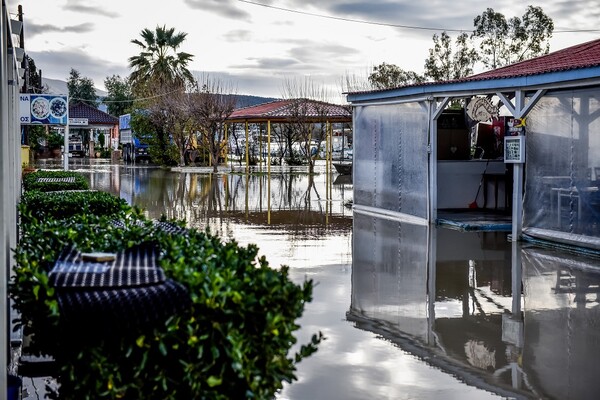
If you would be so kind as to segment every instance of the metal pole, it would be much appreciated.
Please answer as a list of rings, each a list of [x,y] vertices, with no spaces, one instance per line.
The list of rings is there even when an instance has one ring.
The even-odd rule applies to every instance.
[[[271,209],[270,205],[271,189],[271,175],[270,177],[271,169],[271,162],[270,158],[271,150],[271,126],[270,119],[267,123],[267,137],[268,141],[267,146],[268,155],[267,160],[268,160],[268,164],[267,171],[268,169],[267,187],[268,185],[267,191],[268,222],[268,225],[270,225],[271,216],[270,213]]]
[[[520,240],[522,229],[522,214],[523,206],[522,202],[523,198],[523,164],[515,162],[513,172],[513,197],[512,204],[513,208],[512,217],[512,240],[515,241]],[[525,105],[524,94],[521,90],[517,90],[515,93],[515,118],[523,118],[523,110]]]
[[[249,171],[249,140],[248,123],[249,122],[245,121],[245,136],[246,140],[245,144],[245,148],[246,168],[246,173],[250,172]]]
[[[69,168],[68,164],[69,146],[69,126],[68,121],[65,126],[64,135],[64,141],[63,162],[63,167],[66,172]]]
[[[329,131],[330,125],[329,127],[329,122],[326,122],[326,159],[325,157],[326,165],[326,196],[326,200],[330,200],[329,193],[329,189],[330,171],[329,167],[330,167],[329,159],[330,155],[330,142]],[[326,206],[326,210],[327,212],[327,208]]]
[[[2,12],[0,19],[0,26],[2,40],[0,44],[0,75],[2,79],[0,83],[0,152],[1,156],[0,163],[0,191],[2,195],[2,202],[0,218],[0,255],[2,275],[0,279],[0,342],[2,346],[0,353],[0,390],[4,397],[7,392],[7,369],[9,349],[8,340],[10,328],[8,316],[10,312],[7,292],[11,253],[9,240],[11,227],[10,215],[12,208],[16,206],[14,199],[14,193],[10,192],[10,179],[13,179],[14,165],[10,164],[10,154],[12,150],[9,146],[9,120],[10,116],[9,109],[11,101],[8,87],[9,83],[8,68],[14,68],[11,62],[12,58],[8,56],[7,43],[10,39],[3,33],[11,31],[7,26],[9,20],[8,13],[3,1]]]
[[[261,172],[263,171],[262,167],[263,159],[263,147],[262,134],[262,124],[263,123],[259,124],[259,134],[258,138],[259,142],[259,171]]]
[[[225,166],[227,166],[228,148],[228,135],[227,124],[224,124],[224,128],[225,144],[225,153],[224,162]]]

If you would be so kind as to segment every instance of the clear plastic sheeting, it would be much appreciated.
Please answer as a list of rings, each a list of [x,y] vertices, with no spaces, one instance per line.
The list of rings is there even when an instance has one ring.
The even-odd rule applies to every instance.
[[[539,393],[553,399],[596,399],[600,390],[600,381],[598,377],[598,357],[600,357],[600,331],[597,324],[600,319],[600,272],[597,265],[597,259],[580,256],[566,255],[553,249],[542,249],[533,247],[522,249],[523,288],[526,293],[524,315],[524,344],[521,363],[524,372],[539,389]]]
[[[544,239],[570,245],[576,242],[584,247],[600,248],[600,91],[587,89],[549,94],[542,98],[526,118],[527,132],[523,226],[523,233],[535,237],[537,232],[544,232]]]
[[[427,290],[428,237],[429,227],[411,224],[354,213],[353,242],[352,288],[351,313],[368,318],[395,331],[404,333],[425,342],[427,338],[428,327],[427,310],[428,290]]]
[[[428,160],[427,148],[428,140],[428,119],[427,108],[421,102],[388,105],[366,106],[356,106],[354,116],[355,120],[353,168],[354,204],[399,212],[422,218],[427,218]]]

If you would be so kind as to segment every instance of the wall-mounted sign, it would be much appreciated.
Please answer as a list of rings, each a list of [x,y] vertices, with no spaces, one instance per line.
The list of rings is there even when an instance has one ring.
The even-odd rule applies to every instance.
[[[498,107],[491,103],[491,101],[485,97],[474,97],[469,103],[466,108],[467,114],[472,120],[481,122],[488,121],[492,119],[492,117],[498,116]]]
[[[521,135],[525,133],[525,118],[509,118],[507,122],[508,135],[514,136],[519,135]]]
[[[504,163],[525,163],[525,136],[504,136]]]
[[[87,126],[88,124],[88,118],[69,118],[68,121],[69,121],[69,125],[80,126]]]
[[[125,114],[120,116],[119,117],[119,129],[123,130],[128,129],[130,129],[131,114]]]
[[[36,94],[23,93],[19,95],[20,103],[20,124],[66,125],[68,121],[68,97],[64,95]]]

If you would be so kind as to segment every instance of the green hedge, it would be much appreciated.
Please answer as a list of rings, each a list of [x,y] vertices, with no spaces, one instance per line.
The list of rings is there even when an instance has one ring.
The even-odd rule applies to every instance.
[[[61,370],[57,377],[60,393],[53,393],[54,398],[73,399],[271,399],[285,382],[295,381],[296,364],[317,350],[322,338],[320,333],[314,335],[310,342],[292,351],[297,342],[294,334],[299,328],[296,322],[303,313],[305,304],[312,300],[313,281],[307,280],[299,285],[290,280],[287,267],[271,268],[264,257],[258,258],[258,248],[253,245],[241,247],[235,241],[225,242],[207,232],[190,229],[184,234],[170,234],[142,216],[139,210],[131,209],[122,215],[121,226],[116,226],[112,217],[81,213],[65,219],[30,220],[15,251],[17,268],[9,283],[9,293],[22,318],[17,322],[32,339],[28,352],[39,355],[45,354],[53,356]],[[75,244],[81,251],[119,251],[146,242],[157,243],[161,251],[160,265],[168,276],[186,287],[190,293],[192,305],[188,312],[171,317],[165,324],[149,330],[132,332],[115,331],[115,336],[92,343],[86,338],[64,332],[55,290],[48,284],[48,274],[63,247]]]
[[[44,192],[66,190],[89,190],[89,181],[82,175],[74,171],[50,170],[39,170],[23,176],[22,181],[23,191],[27,191],[36,190]],[[74,178],[74,182],[39,182],[38,178]]]
[[[117,218],[127,213],[131,209],[126,200],[115,196],[107,192],[99,191],[61,191],[51,192],[27,191],[22,195],[19,208],[22,223],[27,223],[31,218],[40,219],[45,219],[49,218],[58,219],[63,219],[80,214],[88,214],[110,216]]]

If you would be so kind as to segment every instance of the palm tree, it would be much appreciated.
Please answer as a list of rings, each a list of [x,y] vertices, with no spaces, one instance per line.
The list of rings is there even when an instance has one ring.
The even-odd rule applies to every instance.
[[[134,39],[130,41],[141,48],[140,54],[129,58],[129,65],[133,70],[130,76],[132,87],[135,93],[139,93],[148,85],[170,86],[174,85],[183,87],[194,80],[193,76],[187,68],[188,63],[192,60],[193,55],[185,52],[176,52],[188,34],[181,32],[175,33],[175,29],[157,26],[155,32],[148,29],[143,29],[140,34],[143,40]]]

